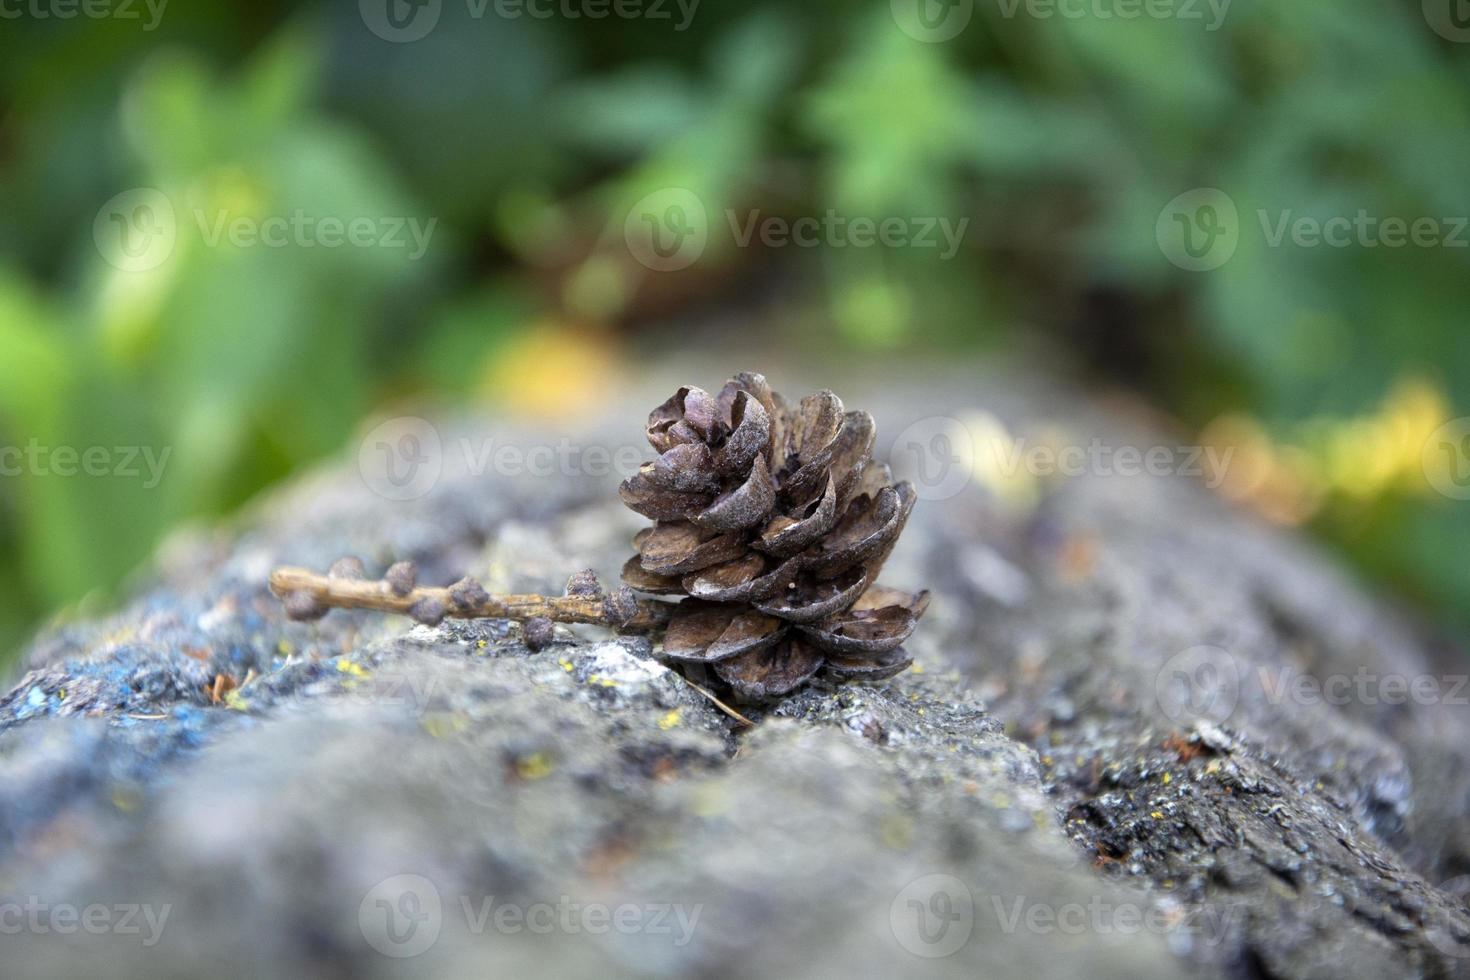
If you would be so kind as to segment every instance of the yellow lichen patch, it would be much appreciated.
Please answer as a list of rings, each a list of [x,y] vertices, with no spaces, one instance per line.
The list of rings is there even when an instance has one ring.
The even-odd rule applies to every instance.
[[[228,709],[243,712],[249,710],[250,704],[248,700],[242,695],[238,689],[232,689],[224,694],[223,699],[224,706]]]
[[[125,812],[132,812],[138,809],[142,801],[140,795],[133,789],[126,787],[116,787],[111,794],[111,801],[118,810]]]
[[[359,664],[354,661],[343,659],[339,659],[337,663],[337,670],[341,673],[348,674],[354,677],[361,678],[365,678],[369,676],[369,671]]]
[[[295,651],[294,646],[288,641],[283,639],[279,641],[276,648],[279,655],[283,657],[289,657],[293,655]]]
[[[565,658],[561,658],[558,662],[564,671],[568,673],[572,673],[573,667],[571,662]]]
[[[1150,815],[1153,819],[1157,820],[1161,820],[1165,818],[1165,814],[1161,811],[1157,810],[1153,810]]]
[[[604,677],[599,674],[591,674],[588,679],[588,683],[594,684],[599,686],[611,688],[617,686],[617,682],[609,678]]]
[[[884,818],[880,823],[880,839],[885,846],[897,850],[907,848],[912,840],[913,832],[912,821],[899,815],[891,815]]]
[[[729,800],[727,794],[721,787],[711,784],[697,788],[692,804],[693,812],[699,817],[708,819],[719,816],[727,812],[729,808]]]
[[[457,712],[428,712],[420,720],[420,725],[427,734],[437,739],[446,739],[465,730],[468,726],[468,718]]]
[[[675,708],[667,713],[658,720],[658,727],[662,730],[667,731],[679,725],[681,720],[682,708]]]
[[[551,760],[546,753],[536,752],[517,760],[515,764],[515,771],[519,778],[528,781],[540,780],[550,774],[554,768]]]

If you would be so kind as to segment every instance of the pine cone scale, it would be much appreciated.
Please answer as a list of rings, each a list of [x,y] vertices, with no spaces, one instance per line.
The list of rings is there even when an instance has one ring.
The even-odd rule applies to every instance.
[[[659,522],[645,538],[640,532],[641,543],[636,540],[644,569],[658,575],[674,575],[697,571],[741,556],[745,550],[738,532],[706,537],[692,522]]]
[[[754,603],[775,596],[793,583],[801,572],[804,563],[798,558],[777,564],[767,572],[770,561],[757,554],[744,559],[687,576],[682,581],[683,590],[691,596],[709,601]],[[760,568],[754,574],[750,573],[749,559],[759,560]]]
[[[749,654],[716,663],[715,673],[742,698],[748,700],[760,700],[785,696],[807,682],[824,666],[826,658],[814,648],[797,640],[791,639],[770,650]]]
[[[707,530],[718,532],[741,530],[764,521],[775,503],[775,491],[764,460],[757,455],[745,482],[735,489],[722,494],[706,509],[693,518],[693,523]]]
[[[835,482],[829,474],[826,490],[814,504],[808,504],[804,510],[811,512],[799,519],[784,515],[779,516],[765,527],[761,535],[752,545],[758,549],[780,556],[796,554],[829,532],[837,521],[837,488]]]
[[[740,391],[731,404],[728,414],[728,422],[731,432],[724,445],[715,453],[714,462],[717,471],[725,475],[740,473],[750,466],[769,444],[771,429],[771,420],[764,406],[745,391]]]
[[[868,587],[869,579],[866,570],[859,568],[850,571],[845,578],[811,583],[794,595],[778,597],[772,600],[754,604],[758,610],[791,623],[810,623],[823,620],[851,606]]]
[[[697,600],[686,600],[665,633],[665,652],[667,656],[684,661],[709,663],[764,649],[781,640],[786,631],[785,625],[775,618],[738,606],[703,603]]]

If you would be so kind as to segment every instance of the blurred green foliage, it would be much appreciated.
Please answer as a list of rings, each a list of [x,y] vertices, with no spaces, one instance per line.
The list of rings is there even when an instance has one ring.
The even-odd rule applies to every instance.
[[[269,482],[340,448],[370,409],[403,392],[472,396],[530,325],[565,324],[609,338],[679,310],[731,301],[731,284],[797,280],[795,316],[810,344],[923,353],[1044,341],[1105,377],[1140,386],[1194,427],[1228,412],[1245,413],[1287,442],[1312,425],[1371,414],[1406,377],[1422,379],[1460,412],[1470,383],[1462,322],[1470,249],[1271,247],[1254,215],[1449,217],[1470,214],[1470,102],[1466,49],[1432,30],[1417,4],[1364,0],[1267,0],[1196,9],[1201,18],[1033,17],[1025,1],[980,0],[955,38],[930,44],[899,29],[898,5],[841,0],[696,6],[687,31],[671,20],[501,16],[496,5],[444,1],[426,37],[396,44],[367,29],[367,1],[295,10],[279,4],[166,6],[152,30],[143,19],[21,16],[0,22],[0,444],[168,448],[168,476],[155,489],[125,478],[60,479],[32,471],[0,484],[0,650],[11,649],[41,613],[118,583],[171,525],[229,511]],[[1464,624],[1470,589],[1458,558],[1470,545],[1465,504],[1409,490],[1326,502],[1313,516],[1364,565]],[[737,249],[726,212],[819,216],[831,209],[846,216],[970,219],[958,256],[901,248]],[[207,239],[212,220],[295,215],[433,220],[430,248],[259,246]],[[636,261],[623,237],[631,203],[670,186],[693,191],[708,212],[709,248],[689,270],[654,274]],[[1212,272],[1184,273],[1161,250],[1155,228],[1166,202],[1198,186],[1223,189],[1242,216],[1237,253]],[[179,239],[167,261],[144,271],[113,266],[93,235],[100,208],[130,188],[156,188],[175,206]]]

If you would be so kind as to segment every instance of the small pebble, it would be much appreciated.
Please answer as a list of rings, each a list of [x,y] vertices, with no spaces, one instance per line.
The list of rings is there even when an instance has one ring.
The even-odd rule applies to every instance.
[[[409,612],[412,617],[421,624],[432,627],[440,624],[446,616],[447,611],[442,601],[435,597],[427,597],[418,601],[411,606]]]
[[[393,593],[398,596],[407,596],[416,586],[417,570],[414,562],[402,561],[390,566],[385,575],[385,580]]]
[[[345,580],[362,580],[366,576],[364,564],[359,558],[348,556],[340,559],[331,565],[328,572],[328,577],[332,579]]]
[[[525,621],[522,626],[523,638],[526,646],[533,652],[539,652],[545,649],[553,643],[555,638],[554,625],[550,619],[545,617],[534,617]]]
[[[602,587],[594,571],[589,568],[575,573],[568,580],[565,592],[566,596],[595,596],[602,593]]]

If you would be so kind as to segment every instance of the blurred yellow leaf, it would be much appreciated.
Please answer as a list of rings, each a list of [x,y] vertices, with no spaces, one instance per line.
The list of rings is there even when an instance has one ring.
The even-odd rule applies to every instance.
[[[485,369],[481,392],[489,401],[514,412],[549,419],[565,419],[593,409],[615,376],[615,347],[605,336],[565,324],[546,322],[533,327],[495,352]]]

